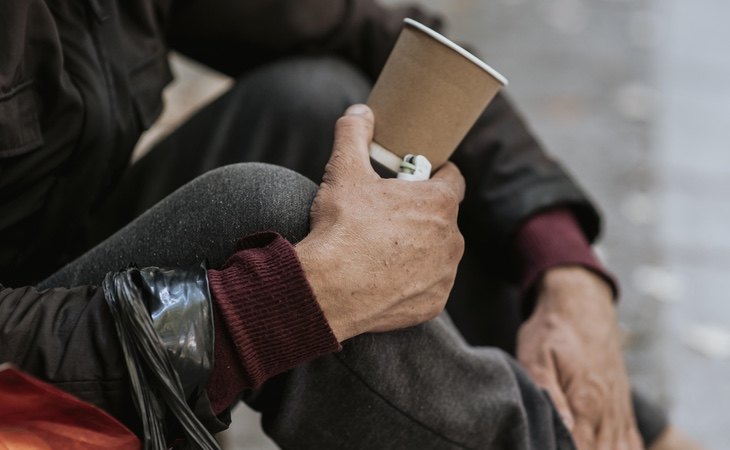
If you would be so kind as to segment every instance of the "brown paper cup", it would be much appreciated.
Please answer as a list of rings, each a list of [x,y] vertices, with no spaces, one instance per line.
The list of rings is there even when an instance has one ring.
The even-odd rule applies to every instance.
[[[397,173],[403,157],[407,154],[425,155],[436,169],[445,163],[485,108],[501,87],[507,85],[507,80],[496,71],[470,53],[429,28],[411,19],[405,19],[403,29],[367,101],[375,116],[374,142],[370,149],[371,158]]]

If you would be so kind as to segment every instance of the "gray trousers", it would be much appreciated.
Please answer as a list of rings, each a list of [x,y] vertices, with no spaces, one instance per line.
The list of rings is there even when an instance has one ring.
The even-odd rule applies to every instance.
[[[207,258],[212,268],[220,265],[232,254],[237,238],[259,230],[275,230],[295,243],[308,233],[308,212],[319,180],[331,149],[333,124],[347,105],[364,100],[369,84],[350,66],[332,59],[302,59],[279,63],[259,70],[239,80],[230,92],[204,109],[130,168],[89,234],[95,237],[94,248],[44,281],[41,287],[99,283],[106,272],[131,264],[173,266],[194,263]],[[343,352],[327,356],[271,380],[259,391],[244,394],[246,402],[261,412],[264,430],[282,448],[328,448],[399,449],[407,448],[542,449],[569,449],[574,447],[546,394],[531,382],[508,353],[514,347],[514,334],[520,320],[512,287],[508,283],[486,280],[477,256],[467,251],[449,305],[461,334],[446,314],[425,324],[402,331],[359,336],[346,342]],[[664,426],[663,415],[635,397],[635,405],[645,441],[650,442]],[[295,169],[298,173],[255,160]]]

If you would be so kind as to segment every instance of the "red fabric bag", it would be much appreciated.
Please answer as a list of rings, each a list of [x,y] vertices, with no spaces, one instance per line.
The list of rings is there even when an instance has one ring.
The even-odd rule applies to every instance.
[[[139,439],[127,428],[111,416],[102,410],[31,376],[7,364],[2,364],[0,368],[0,450],[25,450],[48,449],[71,450],[102,449],[139,450],[141,446]]]

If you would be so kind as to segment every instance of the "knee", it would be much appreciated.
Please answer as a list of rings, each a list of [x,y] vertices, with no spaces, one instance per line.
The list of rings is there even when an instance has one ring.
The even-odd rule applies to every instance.
[[[236,233],[241,236],[259,231],[275,231],[291,242],[297,242],[305,237],[309,230],[309,211],[317,190],[317,185],[302,175],[282,167],[259,163],[240,163],[217,168],[202,175],[192,182],[189,187],[193,192],[193,197],[201,199],[202,213],[211,208],[215,210],[213,217],[227,217],[220,222],[223,227],[229,226],[234,228]]]
[[[264,67],[246,79],[245,88],[249,92],[257,92],[262,95],[267,109],[275,108],[278,115],[285,120],[322,120],[332,124],[348,105],[365,101],[370,90],[370,81],[357,69],[343,60],[331,57],[300,57],[286,60]]]

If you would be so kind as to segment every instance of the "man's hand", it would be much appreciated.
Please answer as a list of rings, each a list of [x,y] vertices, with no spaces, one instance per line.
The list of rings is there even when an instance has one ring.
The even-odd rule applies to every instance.
[[[363,105],[354,105],[336,123],[334,148],[319,190],[311,210],[311,233],[295,247],[306,275],[336,337],[341,341],[365,332],[381,332],[410,326],[432,319],[442,311],[454,282],[457,266],[463,254],[464,243],[456,223],[459,204],[464,197],[464,181],[456,166],[448,162],[428,181],[408,181],[381,178],[372,170],[368,149],[372,139],[374,119],[371,110]]]
[[[630,396],[630,388],[621,353],[616,314],[609,285],[600,277],[581,267],[560,267],[547,271],[539,288],[536,308],[532,316],[519,330],[517,352],[518,358],[536,383],[547,390],[567,426],[571,430],[579,450],[637,450],[643,448],[636,426]]]

